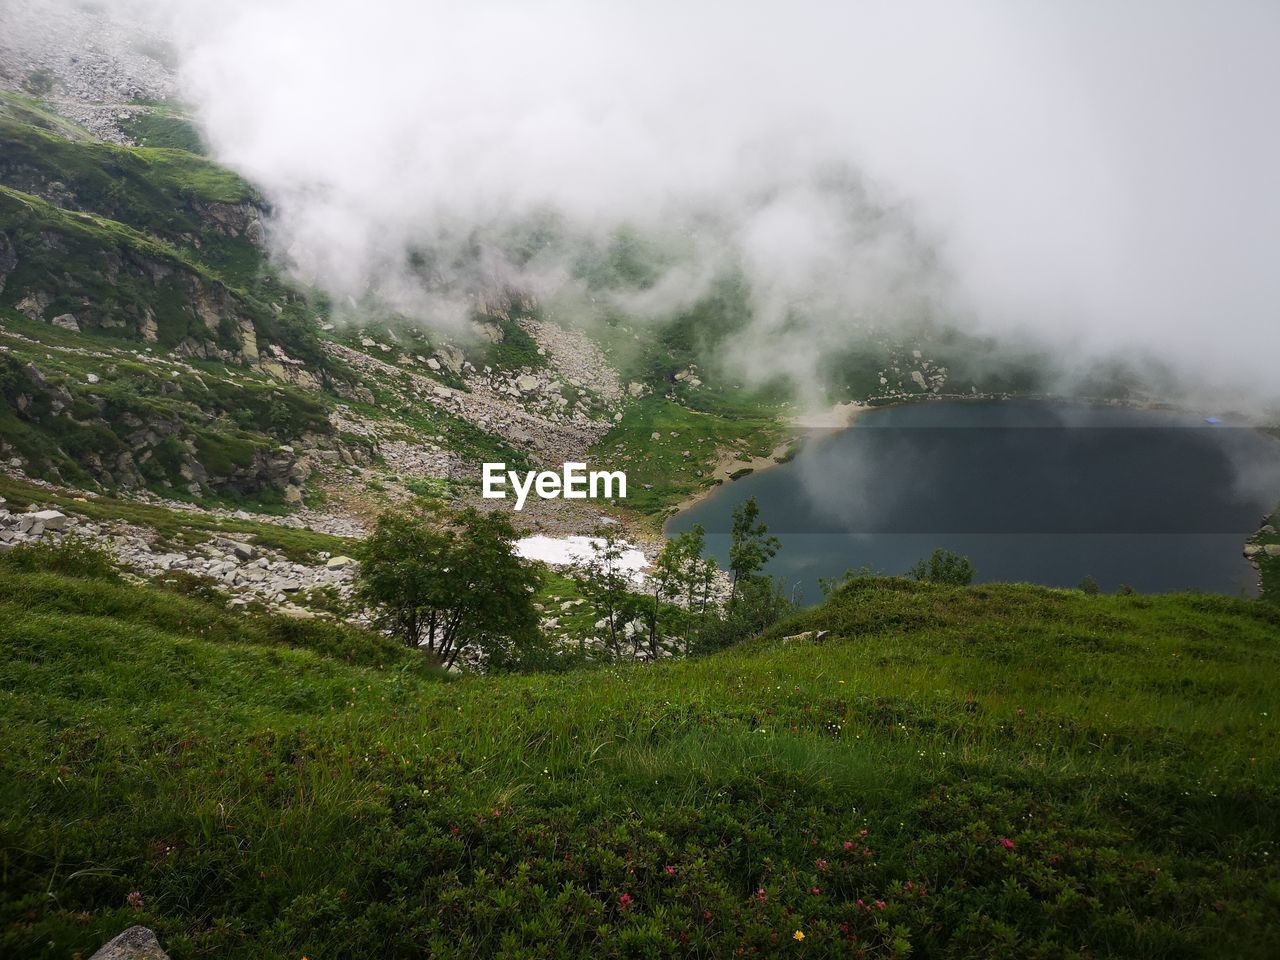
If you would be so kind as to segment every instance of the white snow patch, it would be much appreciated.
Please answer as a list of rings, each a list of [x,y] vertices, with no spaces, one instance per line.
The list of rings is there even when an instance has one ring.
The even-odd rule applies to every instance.
[[[517,554],[522,558],[540,561],[553,566],[567,566],[592,561],[595,556],[592,545],[604,542],[598,538],[583,536],[551,537],[544,535],[535,535],[518,540],[515,545]],[[649,563],[640,549],[626,545],[619,562],[619,567],[637,581],[643,580],[643,570]]]

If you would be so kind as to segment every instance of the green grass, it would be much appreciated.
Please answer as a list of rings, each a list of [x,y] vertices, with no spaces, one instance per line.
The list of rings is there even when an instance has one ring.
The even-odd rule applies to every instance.
[[[84,956],[131,922],[153,926],[173,957],[784,956],[1272,957],[1280,943],[1280,739],[1277,735],[1280,613],[1273,605],[1210,596],[1112,597],[1019,586],[952,587],[860,580],[764,638],[707,659],[536,676],[475,677],[444,685],[407,657],[352,632],[320,641],[170,595],[116,583],[8,573],[0,577],[0,710],[5,738],[0,785],[0,954],[16,957]],[[812,627],[833,631],[822,647],[780,638]]]
[[[746,459],[768,455],[789,436],[785,426],[765,415],[730,416],[699,412],[661,396],[648,396],[626,407],[623,419],[592,448],[593,462],[603,468],[626,471],[628,483],[627,498],[619,503],[656,521],[663,519],[669,507],[698,490],[710,486],[719,449],[737,449]]]

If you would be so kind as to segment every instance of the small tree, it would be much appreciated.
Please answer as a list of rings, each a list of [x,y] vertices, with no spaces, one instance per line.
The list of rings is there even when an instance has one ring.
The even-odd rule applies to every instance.
[[[759,521],[759,508],[755,498],[751,497],[733,511],[729,566],[732,577],[729,604],[731,608],[736,601],[740,582],[748,580],[758,575],[768,561],[779,551],[781,541],[767,534],[767,527]]]
[[[576,565],[584,594],[606,624],[610,656],[617,657],[620,651],[619,629],[636,615],[638,610],[631,579],[622,566],[622,559],[626,546],[614,526],[602,526],[594,532],[592,542],[592,557]]]
[[[714,561],[704,561],[705,532],[701,525],[696,526],[666,542],[657,559],[650,579],[652,594],[652,606],[648,615],[650,631],[650,654],[656,658],[664,602],[672,603],[684,599],[682,618],[687,623],[695,605],[695,598],[703,579],[705,563],[710,562],[714,568]]]
[[[967,585],[972,582],[975,572],[971,562],[967,557],[939,548],[934,550],[928,559],[918,561],[909,571],[909,575],[916,580],[955,585]]]
[[[518,534],[502,514],[482,514],[471,507],[449,518],[390,511],[379,517],[374,531],[358,550],[361,562],[356,597],[374,611],[375,623],[410,647],[423,650],[449,669],[464,649],[474,648],[489,658],[497,654],[509,659],[512,652],[535,642],[540,631],[532,596],[541,578],[535,566],[517,557],[512,546]]]

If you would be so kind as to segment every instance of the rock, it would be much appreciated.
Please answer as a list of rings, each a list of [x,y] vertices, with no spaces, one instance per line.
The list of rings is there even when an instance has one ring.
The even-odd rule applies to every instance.
[[[255,550],[253,546],[247,543],[231,541],[228,545],[233,554],[239,559],[244,560],[248,560],[253,558],[255,554]]]
[[[345,569],[354,565],[356,561],[352,558],[342,555],[330,558],[326,563],[326,568],[332,570],[340,570]]]
[[[1280,544],[1267,544],[1263,546],[1263,551],[1266,556],[1273,558],[1280,557]]]
[[[657,432],[653,432],[651,435],[651,440],[655,441],[659,441],[661,438],[661,433]]]
[[[922,389],[927,389],[928,385],[921,371],[913,370],[910,374],[911,379]]]
[[[1263,545],[1250,543],[1245,545],[1243,549],[1243,557],[1251,559],[1263,554]]]
[[[520,392],[525,394],[533,392],[538,388],[538,382],[537,378],[529,374],[524,374],[517,378],[515,382],[515,386]]]
[[[58,511],[54,510],[44,510],[29,515],[46,529],[51,531],[62,530],[67,526],[68,519],[65,515]]]
[[[88,373],[86,376],[86,382],[91,385],[100,383],[100,379],[97,374],[92,373]]]
[[[137,925],[127,929],[96,951],[88,960],[170,960],[166,952],[162,949],[153,931],[141,925]]]
[[[81,328],[73,314],[64,314],[53,318],[51,321],[52,325],[74,332],[79,333]]]
[[[822,643],[829,634],[828,630],[820,630],[816,631],[810,630],[798,634],[792,635],[782,638],[782,642],[786,643],[795,642],[803,642]]]
[[[303,498],[301,489],[293,484],[288,484],[284,490],[284,499],[285,503],[293,505],[301,503]]]
[[[645,393],[645,388],[644,384],[637,382],[630,382],[627,389],[629,395],[634,398],[637,398],[641,396]]]

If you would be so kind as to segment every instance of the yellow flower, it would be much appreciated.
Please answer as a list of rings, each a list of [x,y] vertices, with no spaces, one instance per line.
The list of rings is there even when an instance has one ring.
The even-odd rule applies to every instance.
[[[805,934],[800,930],[796,930],[793,935],[793,939],[796,941],[803,941],[805,938]]]

